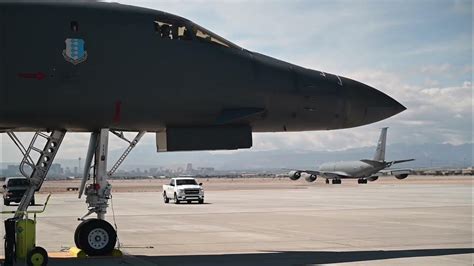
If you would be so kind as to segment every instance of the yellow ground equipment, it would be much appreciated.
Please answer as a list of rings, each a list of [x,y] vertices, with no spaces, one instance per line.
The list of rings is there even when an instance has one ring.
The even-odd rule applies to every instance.
[[[25,211],[22,219],[12,218],[5,220],[5,259],[4,266],[14,265],[14,261],[22,262],[26,261],[27,265],[36,266],[40,266],[47,265],[48,261],[48,255],[45,249],[36,245],[36,214],[44,212],[51,194],[49,194],[43,206],[43,210]],[[2,214],[15,214],[17,211],[2,211]],[[27,214],[34,214],[34,219],[29,219]]]

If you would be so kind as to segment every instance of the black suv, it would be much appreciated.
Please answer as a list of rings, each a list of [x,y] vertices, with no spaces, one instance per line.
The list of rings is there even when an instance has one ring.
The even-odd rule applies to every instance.
[[[9,206],[11,202],[14,202],[19,203],[21,200],[28,186],[28,182],[26,178],[22,177],[10,177],[5,180],[3,187],[4,188],[3,195],[4,204],[5,206]],[[31,205],[35,205],[35,200],[34,197],[31,201]]]

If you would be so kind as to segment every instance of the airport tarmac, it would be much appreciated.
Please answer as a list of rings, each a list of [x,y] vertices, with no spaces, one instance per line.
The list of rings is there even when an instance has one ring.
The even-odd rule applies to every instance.
[[[206,204],[164,204],[159,186],[163,181],[114,181],[117,188],[126,183],[139,187],[113,193],[113,207],[124,258],[69,259],[66,251],[62,252],[73,245],[73,233],[78,223],[77,218],[85,213],[86,207],[84,199],[79,200],[74,192],[54,193],[45,213],[38,216],[37,244],[46,248],[52,256],[59,257],[51,260],[50,265],[245,265],[300,265],[323,264],[362,265],[473,265],[472,190],[472,177],[409,177],[403,181],[388,177],[383,180],[358,185],[356,180],[345,180],[342,185],[326,185],[320,178],[313,185],[302,180],[292,182],[284,179],[220,180],[202,180],[206,189]],[[44,187],[61,187],[59,183],[47,182]],[[42,202],[47,194],[38,194],[36,202]],[[107,219],[113,224],[113,213],[110,207]],[[0,243],[0,252],[3,257],[3,243]],[[142,188],[156,187],[155,191]]]

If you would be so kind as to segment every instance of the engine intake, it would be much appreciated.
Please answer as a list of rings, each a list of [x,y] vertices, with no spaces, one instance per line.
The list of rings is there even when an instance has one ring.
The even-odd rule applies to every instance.
[[[309,175],[309,174],[305,176],[305,180],[308,182],[313,182],[317,179],[317,175]]]
[[[289,174],[289,178],[294,181],[298,180],[301,176],[301,172],[297,171],[290,171]]]

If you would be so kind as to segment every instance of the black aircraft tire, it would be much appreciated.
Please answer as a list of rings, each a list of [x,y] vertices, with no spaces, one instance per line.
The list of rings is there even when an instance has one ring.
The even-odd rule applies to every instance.
[[[107,222],[103,220],[97,219],[90,219],[84,223],[79,231],[78,238],[79,243],[80,247],[87,255],[92,256],[97,256],[109,254],[112,252],[115,246],[117,238],[116,232],[112,226]]]
[[[204,203],[204,199],[200,199],[198,202],[199,204],[203,204]]]
[[[79,238],[80,232],[84,224],[88,223],[91,220],[85,220],[81,222],[76,228],[74,236],[74,241],[77,248],[81,249],[80,244]]]
[[[4,199],[4,204],[5,206],[9,206],[10,204],[10,202],[8,200]]]
[[[37,246],[28,252],[27,257],[27,265],[30,266],[44,266],[48,264],[48,255],[45,249],[41,247]]]

